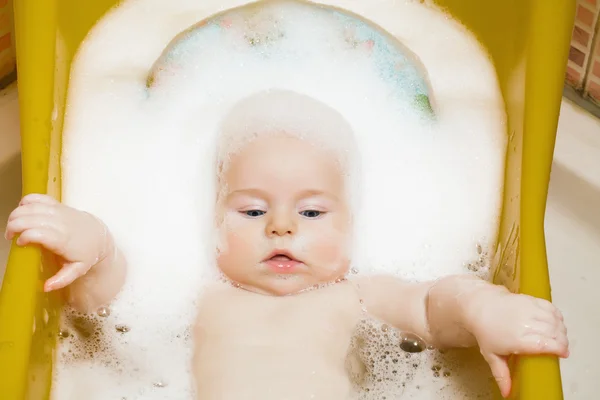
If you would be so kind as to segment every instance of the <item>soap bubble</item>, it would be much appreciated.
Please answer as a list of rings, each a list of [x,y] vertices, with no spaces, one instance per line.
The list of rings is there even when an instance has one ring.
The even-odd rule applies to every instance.
[[[400,340],[400,348],[404,351],[408,353],[419,353],[423,351],[427,348],[425,341],[415,334],[409,333],[402,333]]]

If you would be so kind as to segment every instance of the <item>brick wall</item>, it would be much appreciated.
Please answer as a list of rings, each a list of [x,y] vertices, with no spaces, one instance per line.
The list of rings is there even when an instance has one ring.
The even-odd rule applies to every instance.
[[[600,103],[600,42],[598,32],[599,24],[600,0],[577,0],[577,6],[576,17],[569,55],[566,78],[566,82],[582,93],[583,96],[597,103]]]
[[[10,75],[14,72],[16,65],[15,54],[13,42],[13,32],[12,9],[12,1],[8,0],[0,0],[0,88],[13,79]]]

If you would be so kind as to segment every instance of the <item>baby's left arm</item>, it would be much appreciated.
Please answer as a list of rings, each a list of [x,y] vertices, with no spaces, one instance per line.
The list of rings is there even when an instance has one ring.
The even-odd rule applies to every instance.
[[[560,312],[548,301],[524,295],[511,293],[504,287],[490,283],[469,275],[457,275],[443,278],[432,282],[410,283],[388,276],[378,276],[363,278],[358,283],[361,297],[366,308],[373,316],[402,330],[417,334],[429,344],[439,347],[470,347],[478,344],[482,354],[489,364],[503,395],[509,395],[511,385],[510,376],[506,357],[512,354],[546,354],[567,357],[569,353],[565,326]]]

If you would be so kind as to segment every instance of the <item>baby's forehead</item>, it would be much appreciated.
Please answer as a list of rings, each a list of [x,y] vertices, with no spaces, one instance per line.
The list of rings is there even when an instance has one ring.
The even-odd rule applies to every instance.
[[[289,132],[285,131],[271,132],[255,132],[250,140],[240,140],[239,143],[231,143],[229,147],[229,151],[224,152],[224,156],[231,162],[243,161],[250,160],[288,157],[292,160],[311,159],[318,158],[332,162],[338,162],[344,153],[343,149],[338,146],[329,146],[322,140],[317,140],[313,137],[306,136],[296,132]]]
[[[343,185],[344,175],[348,175],[340,159],[342,153],[337,149],[328,148],[319,143],[314,142],[291,133],[281,132],[277,133],[267,133],[259,135],[254,139],[239,146],[226,155],[220,165],[219,174],[223,176],[219,181],[223,184],[230,184],[232,179],[236,184],[241,180],[246,184],[248,180],[260,182],[263,174],[268,178],[274,178],[274,182],[299,179],[299,184],[306,181],[323,182],[328,182],[333,185]]]
[[[253,170],[259,172],[264,169],[285,171],[292,163],[308,170],[321,170],[338,174],[347,174],[347,166],[343,159],[347,155],[343,148],[336,146],[328,146],[324,143],[310,139],[294,133],[285,132],[267,133],[258,133],[254,139],[231,144],[226,151],[220,151],[219,168],[219,173],[225,174],[232,169]]]

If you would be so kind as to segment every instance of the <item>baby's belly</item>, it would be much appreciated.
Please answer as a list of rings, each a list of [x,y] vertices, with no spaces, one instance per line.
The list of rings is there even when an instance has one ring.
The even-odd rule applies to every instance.
[[[299,343],[297,347],[277,348],[262,346],[249,347],[243,346],[230,346],[220,343],[205,342],[196,355],[194,362],[194,370],[198,399],[203,400],[217,399],[228,400],[260,399],[265,400],[302,400],[306,399],[343,400],[351,397],[351,386],[349,377],[344,366],[345,354],[340,357],[331,357],[331,353],[317,349],[308,349],[305,343]]]

